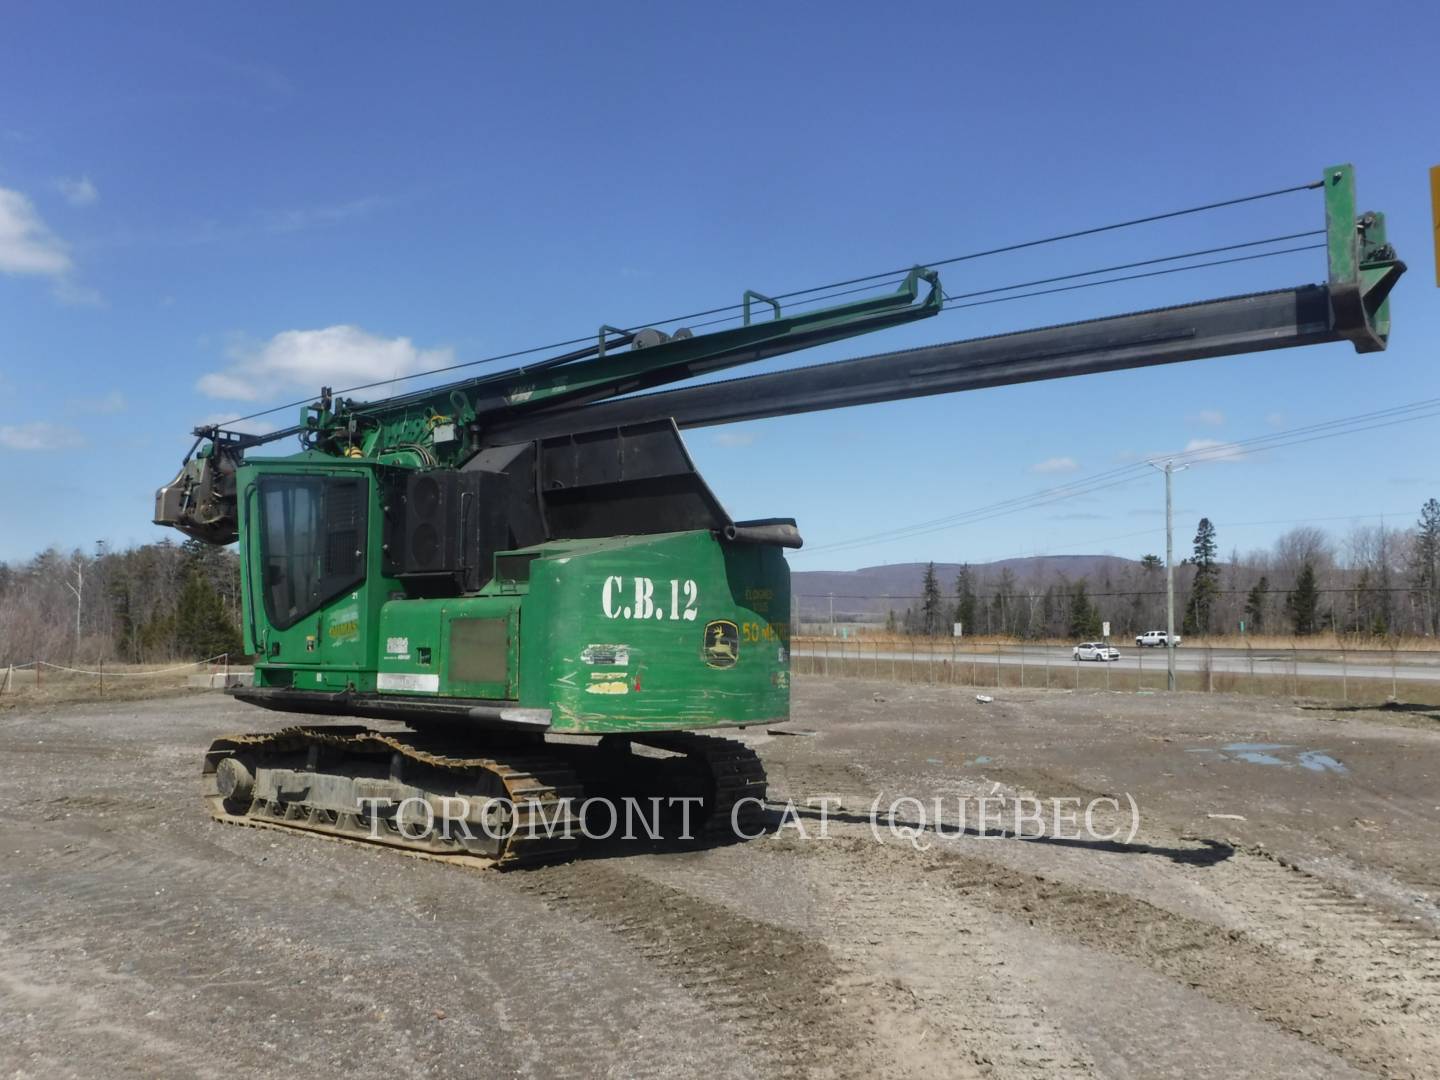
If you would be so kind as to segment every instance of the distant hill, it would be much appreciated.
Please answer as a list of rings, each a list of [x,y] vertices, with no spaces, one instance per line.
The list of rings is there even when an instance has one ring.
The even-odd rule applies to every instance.
[[[926,563],[898,563],[845,571],[792,571],[792,590],[797,606],[792,612],[792,619],[811,621],[829,617],[831,593],[835,596],[834,607],[837,620],[852,621],[883,619],[890,608],[900,612],[916,603],[921,592]],[[1113,580],[1140,567],[1137,560],[1105,555],[1062,555],[1019,558],[970,564],[977,581],[977,592],[986,593],[1007,568],[1019,586],[1085,578],[1094,585],[1109,575]],[[936,572],[945,596],[950,597],[961,564],[935,563]]]

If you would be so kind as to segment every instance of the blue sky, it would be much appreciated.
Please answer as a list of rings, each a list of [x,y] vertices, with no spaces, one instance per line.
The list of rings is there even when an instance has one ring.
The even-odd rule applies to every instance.
[[[1437,10],[1424,3],[1355,5],[974,5],[887,10],[879,5],[432,5],[309,5],[13,5],[0,46],[0,559],[23,558],[41,547],[140,543],[166,534],[149,524],[154,488],[175,472],[195,423],[240,415],[332,385],[465,360],[736,300],[745,288],[779,292],[1099,223],[1310,181],[1329,163],[1354,161],[1364,205],[1384,210],[1411,273],[1396,290],[1393,347],[1370,357],[1333,345],[694,431],[687,441],[711,484],[736,517],[795,515],[812,547],[957,513],[1205,440],[1224,442],[1440,395],[1433,364],[1440,333],[1425,169],[1440,160],[1435,122]],[[1221,550],[1263,545],[1294,522],[1379,515],[1403,525],[1439,487],[1432,420],[1197,466],[1176,481],[1180,533],[1203,512],[1218,522]],[[915,560],[976,561],[1032,552],[1137,554],[1161,547],[1159,476],[1023,513],[867,546],[799,554],[796,568],[826,569]],[[1323,279],[1322,253],[1311,253],[968,310],[809,354],[807,362]],[[1320,226],[1320,198],[1312,193],[951,268],[941,275],[952,293]]]

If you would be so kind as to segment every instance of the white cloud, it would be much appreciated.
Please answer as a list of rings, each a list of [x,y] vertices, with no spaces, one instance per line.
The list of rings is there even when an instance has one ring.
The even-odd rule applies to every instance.
[[[98,190],[88,176],[83,176],[78,178],[59,178],[55,183],[56,187],[71,205],[78,207],[92,206],[98,199],[99,195]]]
[[[1031,471],[1037,473],[1067,473],[1077,471],[1080,465],[1073,458],[1067,456],[1063,457],[1053,457],[1037,463],[1031,466]]]
[[[117,414],[126,410],[129,405],[125,396],[120,390],[113,390],[98,398],[77,399],[72,403],[77,412],[102,415],[110,415]]]
[[[53,286],[53,294],[58,301],[71,306],[106,307],[105,299],[98,290],[78,283],[68,276],[63,276],[56,279]]]
[[[1215,427],[1224,426],[1226,419],[1224,413],[1218,410],[1210,409],[1200,410],[1195,419],[1200,423],[1209,426]]]
[[[337,203],[278,211],[263,212],[261,216],[266,228],[273,232],[286,233],[299,231],[317,226],[326,225],[369,214],[388,201],[374,195]]]
[[[713,438],[715,444],[724,447],[733,448],[746,447],[754,444],[756,437],[754,433],[743,431],[725,431],[716,434]]]
[[[0,272],[11,274],[41,275],[56,277],[63,276],[73,267],[65,244],[51,232],[38,215],[29,199],[18,191],[0,188]]]
[[[78,447],[85,443],[80,433],[72,429],[43,422],[32,422],[21,425],[0,425],[0,447],[16,450],[29,451],[51,450]]]
[[[1184,448],[1183,453],[1196,461],[1210,462],[1243,460],[1246,455],[1244,449],[1231,442],[1224,442],[1211,439],[1191,439]]]
[[[322,329],[283,331],[259,346],[240,345],[229,350],[233,363],[225,370],[206,374],[197,381],[197,389],[208,397],[257,402],[276,394],[300,390],[316,393],[323,384],[341,389],[347,386],[420,373],[454,364],[454,354],[451,348],[419,349],[407,337],[381,338],[353,325],[338,325]]]

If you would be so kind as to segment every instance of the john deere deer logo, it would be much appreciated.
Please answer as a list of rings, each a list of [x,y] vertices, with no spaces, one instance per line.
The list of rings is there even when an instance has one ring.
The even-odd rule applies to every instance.
[[[703,655],[707,665],[716,668],[727,668],[735,665],[738,659],[739,641],[739,631],[736,623],[725,620],[716,620],[705,625]]]

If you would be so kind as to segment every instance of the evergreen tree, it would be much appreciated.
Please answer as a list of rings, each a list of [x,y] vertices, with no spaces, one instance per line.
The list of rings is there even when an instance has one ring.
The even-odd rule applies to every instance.
[[[196,570],[191,571],[180,594],[173,623],[175,646],[179,653],[199,659],[212,657],[224,653],[238,655],[242,648],[239,634],[226,612],[221,596],[210,582]]]
[[[933,561],[927,565],[923,581],[921,616],[923,631],[927,636],[935,636],[940,633],[945,620],[945,608]]]
[[[1433,635],[1440,634],[1440,502],[1432,497],[1423,504],[1416,532],[1412,569],[1416,590],[1420,595],[1427,633]]]
[[[1291,620],[1293,630],[1298,635],[1311,635],[1319,629],[1319,596],[1314,568],[1311,562],[1307,560],[1302,566],[1293,590],[1286,599],[1286,610]]]
[[[1219,570],[1215,558],[1217,549],[1214,526],[1207,517],[1201,517],[1193,543],[1193,554],[1190,560],[1195,567],[1190,596],[1185,609],[1182,633],[1187,635],[1208,633],[1214,604],[1219,594]]]
[[[1268,577],[1262,575],[1259,580],[1248,593],[1244,608],[1247,630],[1253,633],[1263,632],[1265,613],[1265,603],[1269,587]]]
[[[885,627],[887,634],[894,635],[897,631],[897,621],[895,612],[892,608],[888,610]]]
[[[1090,600],[1087,594],[1086,584],[1083,580],[1076,583],[1071,590],[1068,631],[1072,638],[1085,639],[1098,637],[1101,629],[1101,621],[1099,613]]]
[[[963,564],[958,573],[955,586],[957,600],[953,621],[961,623],[963,632],[973,634],[976,630],[976,598],[973,572],[968,564]]]
[[[1140,562],[1141,569],[1148,573],[1153,572],[1157,572],[1163,568],[1163,561],[1158,555],[1152,554],[1147,554],[1141,557]]]

